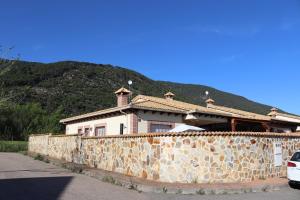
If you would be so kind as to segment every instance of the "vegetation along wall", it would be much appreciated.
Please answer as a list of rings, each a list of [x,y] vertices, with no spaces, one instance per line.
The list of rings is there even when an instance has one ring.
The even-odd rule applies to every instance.
[[[195,183],[223,183],[249,181],[256,179],[264,179],[270,177],[278,177],[286,175],[286,168],[287,162],[294,151],[300,149],[300,137],[299,133],[281,134],[275,133],[209,132],[192,132],[190,133],[161,133],[115,136],[98,137],[62,136],[30,136],[29,141],[29,151],[46,155],[59,159],[86,165],[92,167],[157,181],[168,182]]]

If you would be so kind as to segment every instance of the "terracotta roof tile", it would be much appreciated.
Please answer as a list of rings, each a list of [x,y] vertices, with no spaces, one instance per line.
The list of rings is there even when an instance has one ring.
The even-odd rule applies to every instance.
[[[158,103],[147,100],[145,101],[141,101],[133,103],[132,106],[133,108],[148,109],[153,110],[157,110],[171,112],[176,112],[185,113],[185,110],[174,107],[171,106]]]
[[[190,113],[205,113],[215,115],[245,119],[269,121],[275,118],[269,116],[263,115],[258,114],[227,107],[214,105],[211,104],[206,107],[201,106],[180,101],[174,100],[171,101],[164,98],[154,97],[153,96],[137,95],[132,101],[129,105],[121,107],[116,107],[98,111],[85,114],[64,119],[59,122],[64,123],[80,119],[86,118],[118,111],[132,108],[150,110],[164,111],[166,112],[183,113],[187,114]],[[125,88],[121,89],[116,92],[129,91]],[[296,119],[300,119],[300,117],[289,115],[287,116],[291,117],[295,117]],[[288,114],[280,114],[282,115],[286,115]]]
[[[150,101],[148,104],[148,108],[150,106],[151,108],[151,102],[153,102],[165,105],[171,108],[173,107],[184,111],[191,112],[191,111],[203,113],[214,114],[224,116],[229,116],[246,119],[265,120],[271,120],[270,116],[266,116],[258,114],[240,110],[226,107],[213,105],[209,105],[209,107],[205,107],[180,101],[172,100],[174,101],[169,101],[165,99],[156,97],[141,95],[137,95],[132,101],[134,105],[136,101],[137,102],[142,100],[146,100]]]
[[[97,111],[84,114],[71,117],[60,120],[60,123],[64,123],[77,120],[86,118],[91,117],[98,116],[100,115],[109,113],[130,108],[131,107],[127,105],[125,106],[119,107],[115,107],[107,109]]]
[[[225,112],[230,113],[231,113],[233,117],[249,119],[261,120],[265,120],[268,121],[272,119],[268,116],[258,114],[250,112],[240,110],[232,108],[222,106],[214,105],[209,105],[209,108],[215,109],[216,110]]]
[[[277,113],[277,115],[286,117],[293,118],[299,120],[300,120],[300,116],[293,115],[284,113]]]
[[[204,107],[193,104],[188,103],[175,100],[171,101],[165,100],[167,99],[157,97],[141,95],[137,95],[132,101],[134,103],[141,100],[147,100],[149,101],[158,103],[179,109],[187,111],[199,109],[197,110],[204,110],[209,111]]]

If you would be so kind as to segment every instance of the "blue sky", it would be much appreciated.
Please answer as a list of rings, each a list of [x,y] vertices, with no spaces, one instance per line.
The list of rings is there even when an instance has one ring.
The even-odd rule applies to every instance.
[[[0,16],[0,44],[6,46],[15,46],[14,53],[20,53],[23,60],[47,62],[69,60],[84,61],[117,65],[132,69],[142,73],[153,79],[187,83],[201,84],[211,86],[221,90],[241,95],[253,100],[278,107],[300,115],[300,0],[239,0],[235,1],[215,0],[146,0],[111,0],[107,1],[85,0],[53,0],[49,1],[45,0],[0,0],[1,11]]]

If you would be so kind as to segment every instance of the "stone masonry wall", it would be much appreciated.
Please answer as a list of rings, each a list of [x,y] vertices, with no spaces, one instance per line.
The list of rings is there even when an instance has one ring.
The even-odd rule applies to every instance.
[[[43,155],[47,155],[48,153],[48,141],[49,135],[45,134],[39,134],[41,135],[37,135],[31,136],[29,137],[28,150],[30,152],[37,152]]]
[[[300,134],[294,133],[288,134],[266,133],[247,133],[217,132],[213,133],[201,132],[196,132],[192,133],[177,133],[145,134],[121,136],[97,137],[61,136],[49,136],[48,156],[56,158],[87,165],[87,166],[121,173],[126,175],[139,177],[151,180],[166,182],[197,183],[222,183],[248,181],[273,177],[285,176],[287,161],[295,150],[300,149]],[[282,154],[283,162],[281,167],[274,167],[274,160],[273,143],[279,141],[282,145]],[[39,152],[40,148],[35,139],[30,139],[29,146],[30,151]]]
[[[63,135],[61,136],[51,136],[49,137],[48,150],[48,156],[58,159],[70,162],[74,162],[79,163],[79,159],[80,153],[79,151],[81,138],[76,135],[72,135],[68,136]]]

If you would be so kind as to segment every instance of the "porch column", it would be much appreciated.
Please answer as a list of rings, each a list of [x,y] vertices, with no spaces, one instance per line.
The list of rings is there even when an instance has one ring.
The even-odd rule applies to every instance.
[[[138,132],[138,118],[136,113],[134,112],[130,114],[130,134],[137,134]]]
[[[237,123],[235,118],[232,118],[231,121],[231,131],[234,132],[236,131],[236,125]]]

